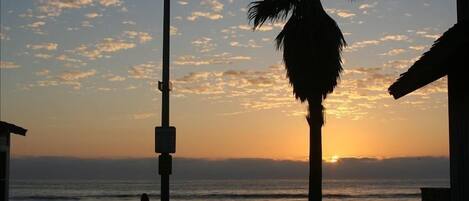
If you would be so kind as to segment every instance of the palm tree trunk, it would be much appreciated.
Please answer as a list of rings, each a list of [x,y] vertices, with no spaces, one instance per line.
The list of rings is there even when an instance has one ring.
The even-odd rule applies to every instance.
[[[322,136],[321,129],[324,121],[323,118],[323,114],[322,97],[314,99],[308,99],[308,105],[309,113],[307,118],[310,128],[309,161],[309,166],[310,170],[309,175],[309,201],[322,201]]]

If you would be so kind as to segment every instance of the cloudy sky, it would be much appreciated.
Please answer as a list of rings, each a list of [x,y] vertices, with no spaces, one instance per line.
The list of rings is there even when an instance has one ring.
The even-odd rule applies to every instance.
[[[162,0],[21,0],[1,0],[1,120],[17,124],[29,129],[27,137],[14,137],[12,153],[16,156],[69,156],[87,158],[155,157],[153,128],[160,124],[161,95],[154,84],[161,78]],[[285,75],[280,54],[274,50],[273,39],[282,27],[283,23],[267,24],[255,32],[251,30],[246,17],[247,0],[173,0],[171,22],[171,77],[173,84],[171,100],[171,123],[177,127],[177,156],[204,158],[233,158],[237,157],[306,160],[308,152],[308,128],[305,119],[305,106],[295,101]],[[373,157],[448,156],[446,79],[442,79],[397,101],[387,94],[387,87],[419,57],[439,36],[456,22],[456,1],[422,0],[371,0],[324,0],[324,5],[328,13],[339,23],[349,45],[344,51],[344,72],[339,86],[326,102],[326,121],[323,138],[324,159],[329,160],[333,157]]]

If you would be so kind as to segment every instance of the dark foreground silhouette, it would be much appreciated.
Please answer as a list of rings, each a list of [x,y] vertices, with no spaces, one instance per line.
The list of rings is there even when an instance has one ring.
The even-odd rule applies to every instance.
[[[2,121],[0,121],[0,200],[8,200],[9,196],[9,181],[10,163],[9,165],[10,156],[11,134],[16,134],[24,136],[26,135],[27,130],[19,126]]]
[[[149,198],[147,194],[145,193],[144,192],[141,196],[141,201],[149,201]]]
[[[432,189],[429,190],[426,197],[434,197],[438,192],[441,196],[451,197],[451,201],[465,201],[469,200],[469,191],[467,190],[469,185],[469,126],[469,96],[468,89],[469,83],[467,77],[467,65],[465,65],[469,43],[469,16],[465,21],[462,16],[462,12],[458,11],[458,23],[444,33],[422,57],[418,60],[389,87],[390,93],[396,100],[414,91],[447,75],[448,89],[448,108],[449,130],[450,169],[451,187],[451,192],[450,194],[445,191]],[[467,10],[463,13],[469,13],[469,1],[460,1],[458,4],[458,9],[463,10]],[[425,195],[422,190],[422,196]]]
[[[310,165],[309,188],[309,201],[320,201],[322,197],[322,138],[321,129],[324,123],[323,111],[324,109],[322,103],[329,93],[333,92],[342,70],[341,53],[342,49],[346,44],[342,33],[334,20],[327,14],[323,8],[320,0],[261,0],[253,2],[249,5],[248,18],[253,24],[254,29],[260,27],[267,21],[275,22],[289,18],[282,30],[276,38],[277,49],[283,49],[283,59],[287,72],[287,76],[293,88],[293,92],[296,98],[303,102],[307,101],[308,105],[308,111],[307,120],[310,127],[310,152],[309,157]]]

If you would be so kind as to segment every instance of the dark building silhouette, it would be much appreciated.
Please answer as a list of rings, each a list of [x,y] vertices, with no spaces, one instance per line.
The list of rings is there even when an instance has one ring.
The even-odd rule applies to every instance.
[[[469,94],[469,79],[467,75],[468,66],[467,61],[469,42],[469,1],[464,1],[458,0],[458,23],[451,28],[440,37],[434,44],[428,52],[424,53],[422,57],[417,61],[394,83],[390,86],[389,91],[392,96],[396,99],[404,96],[444,76],[448,75],[448,94],[449,128],[450,162],[451,196],[452,201],[469,201]]]
[[[9,171],[10,149],[10,144],[11,134],[16,134],[25,136],[27,131],[27,130],[18,126],[6,122],[0,121],[0,199],[7,201],[9,197],[8,198],[9,186]]]

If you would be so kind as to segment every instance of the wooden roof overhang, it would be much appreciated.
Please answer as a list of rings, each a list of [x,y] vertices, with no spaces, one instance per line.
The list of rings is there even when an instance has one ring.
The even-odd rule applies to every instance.
[[[4,134],[8,135],[12,133],[24,136],[26,135],[27,129],[25,129],[21,127],[2,121],[0,121],[0,135],[4,135]]]
[[[388,92],[396,99],[398,99],[446,75],[447,75],[449,68],[469,68],[468,60],[469,58],[469,23],[467,22],[459,22],[447,31],[438,39],[435,42],[432,46],[429,51],[425,52],[419,60],[418,60],[404,73],[389,87]]]

